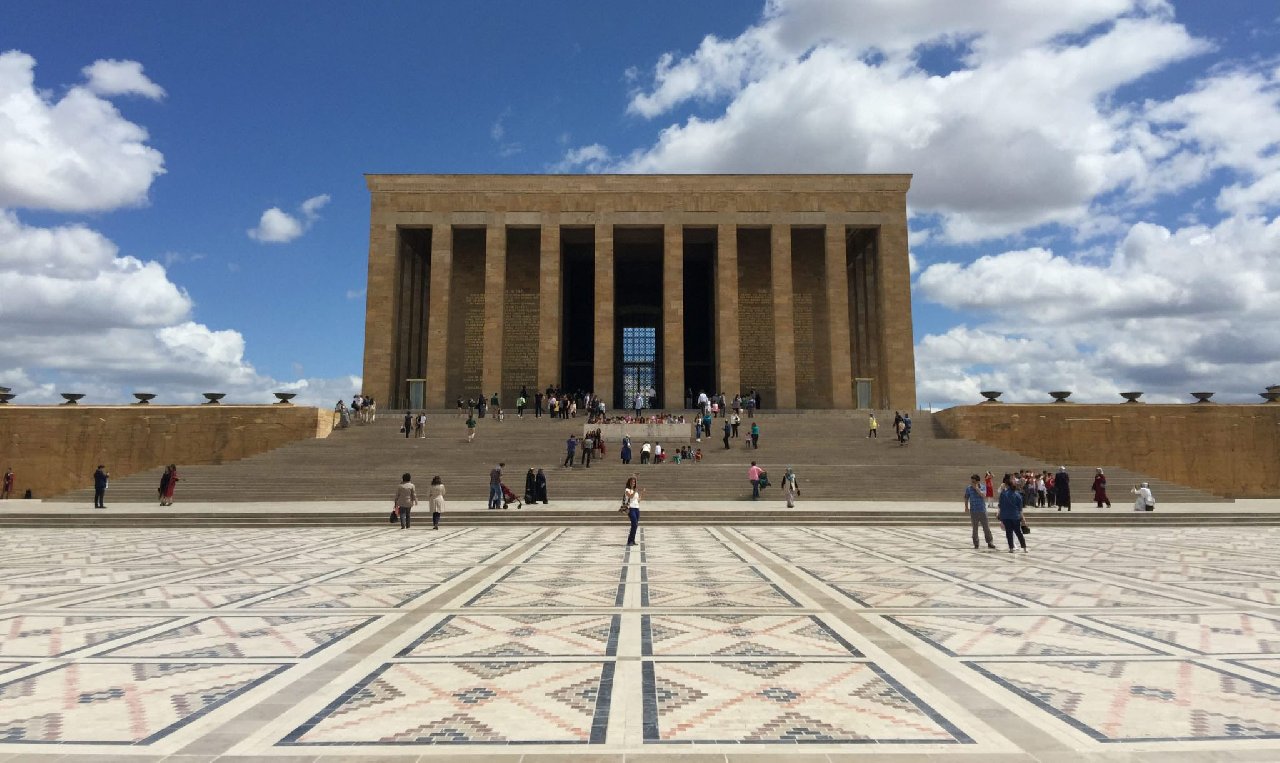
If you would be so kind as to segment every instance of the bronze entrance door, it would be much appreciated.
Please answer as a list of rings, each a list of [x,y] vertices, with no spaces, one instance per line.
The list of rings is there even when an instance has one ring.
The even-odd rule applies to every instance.
[[[629,409],[634,407],[637,395],[641,395],[645,398],[643,407],[656,407],[659,403],[656,397],[658,384],[657,361],[657,328],[650,326],[634,326],[622,328],[622,344],[621,382],[622,396],[619,407]]]

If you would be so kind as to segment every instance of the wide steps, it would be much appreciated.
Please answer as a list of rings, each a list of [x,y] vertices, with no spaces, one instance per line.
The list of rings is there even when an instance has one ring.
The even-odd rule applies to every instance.
[[[588,468],[561,469],[567,434],[581,434],[586,418],[567,420],[509,416],[503,421],[481,420],[476,442],[466,443],[464,420],[451,412],[430,413],[425,438],[406,438],[398,432],[402,416],[382,414],[375,423],[337,430],[327,439],[303,441],[239,461],[218,465],[181,465],[177,502],[312,501],[364,501],[391,496],[402,472],[409,471],[423,491],[433,474],[444,476],[451,501],[486,502],[489,470],[499,460],[507,464],[505,482],[517,494],[522,493],[526,468],[545,468],[552,500],[595,499],[613,502],[629,474],[639,474],[649,500],[729,500],[749,497],[746,469],[752,459],[760,461],[777,484],[788,464],[796,470],[806,500],[884,501],[958,500],[970,473],[990,470],[997,474],[1018,468],[1053,469],[1057,467],[970,441],[938,437],[928,413],[917,414],[911,444],[901,448],[888,434],[892,413],[878,412],[883,438],[867,440],[865,412],[827,411],[821,412],[762,412],[755,417],[763,432],[759,451],[745,448],[741,437],[726,451],[717,437],[702,442],[704,461],[697,463],[639,465],[639,442],[632,443],[636,454],[630,467],[620,463],[617,443],[609,442],[607,455]],[[1221,501],[1205,492],[1108,468],[1113,502],[1119,508],[1132,503],[1128,488],[1139,481],[1150,481],[1160,503]],[[156,503],[160,467],[111,482],[107,504]],[[1073,504],[1091,503],[1092,465],[1074,465]],[[91,503],[93,493],[87,486],[55,500]],[[752,420],[744,418],[743,438]]]

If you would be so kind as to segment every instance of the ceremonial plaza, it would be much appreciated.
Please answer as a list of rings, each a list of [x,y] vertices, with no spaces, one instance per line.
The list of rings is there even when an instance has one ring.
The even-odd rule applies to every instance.
[[[137,404],[107,406],[68,392],[66,405],[22,405],[22,389],[0,396],[0,466],[14,473],[14,494],[0,502],[0,763],[11,761],[473,761],[477,763],[971,761],[1010,763],[1280,761],[1280,391],[1267,390],[1262,403],[1176,402],[1071,403],[1069,390],[1045,390],[1045,400],[979,402],[931,412],[916,404],[904,175],[632,176],[372,175],[363,392],[377,415],[254,399],[176,406],[139,391]],[[1073,490],[1023,510],[1025,548],[1002,529],[992,495],[991,538],[980,538],[964,488],[985,472],[1052,474]],[[545,389],[605,402],[604,417],[552,418],[531,398]],[[761,397],[759,409],[696,411],[698,394]],[[625,447],[697,451],[697,458],[623,461]],[[409,473],[420,501],[389,515]],[[499,398],[484,417],[456,400]],[[753,500],[753,464],[774,481]],[[628,478],[638,479],[636,504],[619,507]],[[895,412],[911,418],[910,437],[893,435]],[[629,508],[639,510],[636,544],[628,546]],[[515,499],[485,503],[497,485],[508,485]],[[565,445],[593,439],[592,460]],[[796,494],[782,495],[786,472],[796,475]]]

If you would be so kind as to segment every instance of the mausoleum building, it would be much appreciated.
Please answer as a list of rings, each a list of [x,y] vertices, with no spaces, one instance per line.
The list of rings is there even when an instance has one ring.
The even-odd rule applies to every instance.
[[[760,392],[765,408],[912,408],[916,407],[906,205],[910,175],[374,175],[365,176],[372,196],[363,388],[386,408],[450,408],[455,399],[498,394],[509,409],[523,386],[530,392],[552,386],[595,392],[615,407],[629,407],[637,390],[651,393],[650,407],[681,408],[687,392]]]

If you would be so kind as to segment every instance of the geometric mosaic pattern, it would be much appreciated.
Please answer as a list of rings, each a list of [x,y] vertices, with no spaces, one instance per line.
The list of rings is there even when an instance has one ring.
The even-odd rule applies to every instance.
[[[73,663],[48,669],[30,676],[0,683],[0,740],[7,742],[136,744],[154,741],[284,670],[286,666],[267,664],[206,664],[167,662],[163,663]]]
[[[502,615],[449,615],[400,653],[399,657],[451,657],[496,658],[613,656],[616,652],[620,615],[587,615],[531,613]]]
[[[643,655],[652,656],[753,657],[800,657],[863,656],[856,648],[816,617],[806,615],[784,616],[749,614],[663,615],[656,614],[642,616]]]
[[[83,615],[43,615],[33,614],[11,616],[0,619],[0,657],[58,657],[101,644],[160,625],[175,621],[174,617],[143,617]]]
[[[1242,612],[1204,613],[1191,612],[1127,615],[1096,615],[1088,617],[1095,622],[1121,629],[1157,641],[1201,654],[1280,654],[1280,619]]]
[[[341,696],[338,701],[285,737],[283,744],[339,744],[440,745],[499,744],[511,742],[576,743],[603,742],[612,686],[613,663],[531,662],[474,662],[384,665]]]
[[[862,663],[745,661],[737,662],[644,662],[645,740],[656,742],[820,743],[915,742],[944,743],[968,740],[963,734],[872,665]]]
[[[103,656],[120,657],[192,658],[296,658],[308,657],[375,620],[367,616],[328,616],[294,615],[254,616],[227,615],[206,618],[159,633],[104,652]]]
[[[642,526],[639,546],[625,548],[626,523],[581,527],[349,528],[247,528],[17,529],[0,535],[0,761],[61,752],[125,754],[125,759],[311,759],[540,759],[702,753],[719,760],[753,754],[794,757],[798,746],[818,760],[889,750],[898,760],[1126,759],[1127,750],[1280,760],[1280,527],[1111,528],[1087,537],[1077,528],[1036,527],[1029,555],[971,549],[968,522],[958,512],[955,527]]]
[[[1145,661],[1097,660],[1044,663],[972,663],[973,667],[987,677],[1100,741],[1210,740],[1256,738],[1280,738],[1280,689],[1231,672],[1189,661]]]
[[[1151,655],[1157,651],[1057,616],[1043,615],[952,614],[946,615],[920,615],[908,614],[889,616],[885,618],[925,641],[953,656],[1042,656],[1119,655]]]

